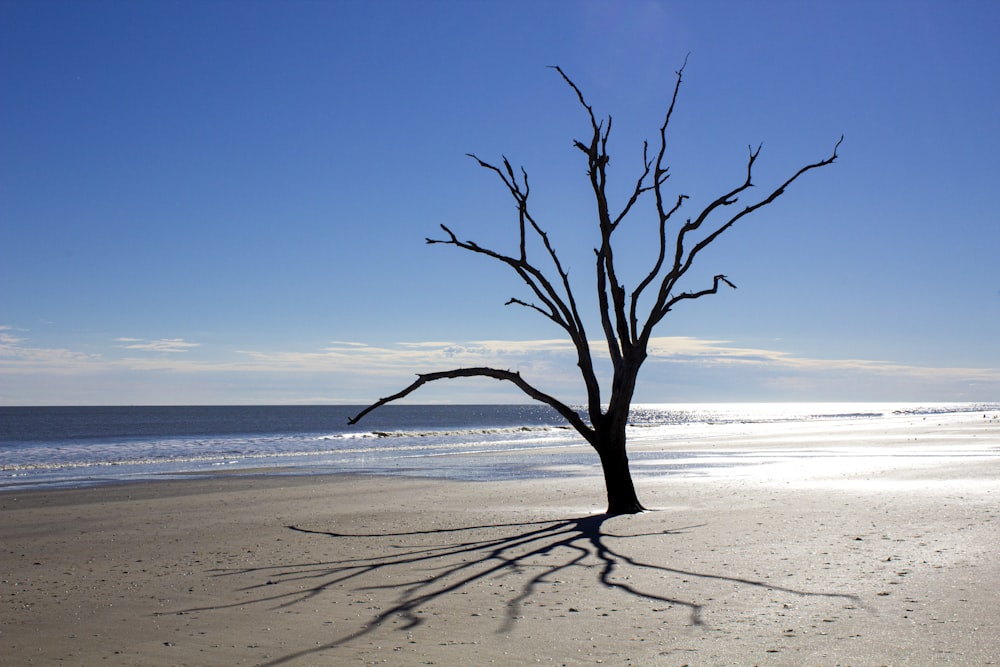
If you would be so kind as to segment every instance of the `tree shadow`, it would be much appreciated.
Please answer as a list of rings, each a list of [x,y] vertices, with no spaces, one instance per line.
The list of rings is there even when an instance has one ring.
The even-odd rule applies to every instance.
[[[858,602],[857,596],[839,593],[813,592],[778,586],[771,582],[680,569],[637,559],[611,543],[624,540],[679,535],[706,524],[635,534],[618,534],[605,530],[608,515],[592,515],[579,518],[498,524],[390,533],[342,533],[287,526],[290,531],[341,540],[356,538],[399,538],[401,543],[393,544],[394,554],[331,561],[217,571],[213,576],[258,575],[265,580],[241,590],[262,593],[249,604],[273,604],[276,610],[304,603],[346,583],[355,583],[355,591],[398,590],[396,603],[371,615],[357,630],[325,644],[267,661],[262,665],[277,665],[329,650],[373,633],[390,619],[402,619],[401,631],[411,630],[424,622],[420,612],[434,601],[460,592],[476,583],[497,576],[516,574],[525,575],[519,590],[507,600],[505,616],[497,632],[509,632],[519,618],[522,607],[545,583],[554,583],[559,574],[578,567],[596,568],[596,578],[602,586],[645,600],[688,609],[691,625],[702,626],[702,605],[628,583],[629,576],[615,577],[617,572],[628,568],[708,580],[725,581],[798,595],[840,598]],[[405,540],[417,541],[428,536],[466,535],[485,531],[510,529],[503,536],[407,546]],[[410,571],[423,564],[428,574],[404,582],[378,583],[380,576],[395,571]],[[184,613],[246,606],[248,601],[242,600],[231,604],[188,609]],[[285,591],[265,595],[268,588],[281,583]],[[294,590],[287,590],[288,585],[298,585]]]

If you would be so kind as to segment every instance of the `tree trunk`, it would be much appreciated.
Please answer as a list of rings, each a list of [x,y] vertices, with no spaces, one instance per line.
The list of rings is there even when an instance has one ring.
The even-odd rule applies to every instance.
[[[604,435],[598,444],[597,448],[602,465],[608,502],[607,515],[634,514],[647,510],[639,501],[632,481],[626,449],[625,433],[623,428],[618,432]]]

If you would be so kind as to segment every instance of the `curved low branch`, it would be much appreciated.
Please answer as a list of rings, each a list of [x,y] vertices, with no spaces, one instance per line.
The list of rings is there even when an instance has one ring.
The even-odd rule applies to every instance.
[[[349,425],[355,424],[372,411],[382,406],[405,397],[427,383],[442,379],[452,379],[470,377],[487,377],[513,383],[532,399],[546,404],[554,409],[590,443],[594,443],[594,430],[583,420],[577,412],[557,399],[537,389],[521,377],[520,373],[486,367],[470,367],[417,375],[417,380],[407,387],[394,395],[380,399],[347,421]]]

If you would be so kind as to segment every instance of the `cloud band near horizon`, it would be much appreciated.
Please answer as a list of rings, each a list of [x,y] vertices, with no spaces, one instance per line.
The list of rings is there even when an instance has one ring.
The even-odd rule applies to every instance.
[[[364,403],[396,391],[412,381],[414,374],[470,366],[490,366],[521,371],[523,376],[544,390],[576,403],[583,398],[572,345],[566,340],[506,340],[402,342],[384,346],[339,340],[310,351],[224,349],[178,338],[143,339],[119,336],[97,351],[31,345],[30,339],[9,326],[0,328],[0,371],[6,379],[0,393],[0,405],[60,404],[207,403]],[[778,349],[738,345],[733,341],[674,336],[651,339],[649,360],[640,377],[637,402],[796,400],[863,400],[992,401],[1000,397],[1000,368],[930,367],[883,360],[809,358]],[[529,400],[518,392],[488,379],[445,382],[414,395],[413,402],[516,402]],[[592,343],[599,359],[601,341]]]

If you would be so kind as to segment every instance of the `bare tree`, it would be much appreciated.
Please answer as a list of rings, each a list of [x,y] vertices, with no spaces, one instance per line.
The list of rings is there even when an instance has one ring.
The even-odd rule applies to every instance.
[[[711,285],[694,291],[678,291],[678,287],[700,253],[743,218],[778,199],[792,183],[807,172],[834,163],[842,136],[828,158],[803,166],[763,197],[733,208],[753,188],[752,171],[762,148],[750,149],[743,180],[683,222],[672,222],[688,198],[684,193],[669,198],[664,188],[670,174],[665,162],[668,129],[685,69],[676,71],[676,82],[669,106],[659,130],[659,149],[651,159],[647,142],[643,145],[643,169],[622,208],[612,208],[607,193],[611,117],[599,122],[580,89],[558,66],[554,68],[575,94],[590,120],[590,138],[573,144],[586,156],[601,240],[595,251],[596,285],[600,319],[613,373],[605,404],[584,323],[567,273],[547,235],[530,211],[528,173],[522,168],[517,173],[505,156],[499,166],[469,154],[482,167],[495,173],[518,206],[519,248],[517,254],[505,254],[459,238],[443,224],[444,239],[427,239],[427,243],[451,245],[505,264],[519,276],[533,295],[532,302],[512,297],[507,303],[532,309],[560,327],[571,339],[587,395],[586,409],[579,412],[558,399],[537,389],[517,372],[486,367],[462,368],[420,375],[410,386],[369,406],[350,420],[352,425],[374,409],[407,396],[425,384],[445,378],[484,377],[511,382],[531,398],[551,406],[596,450],[602,465],[610,515],[643,512],[631,478],[626,445],[626,429],[639,371],[648,355],[647,348],[655,327],[679,304],[716,293],[722,284],[735,288],[725,275],[715,275]],[[629,295],[617,269],[612,237],[639,201],[652,196],[658,221],[658,254],[648,270]],[[534,256],[529,260],[529,248],[542,248],[542,260],[550,267],[544,272]]]

